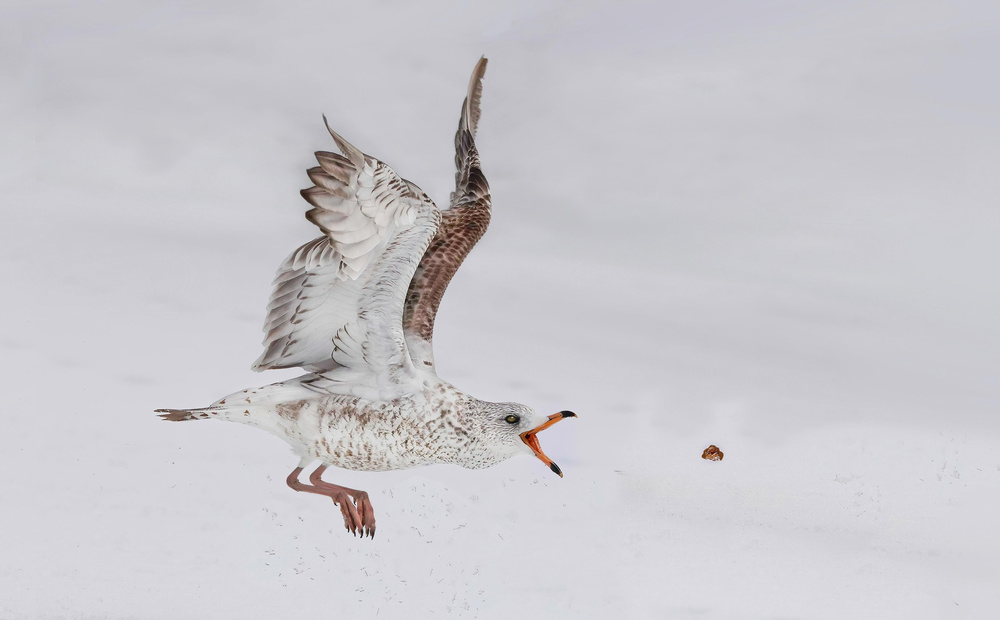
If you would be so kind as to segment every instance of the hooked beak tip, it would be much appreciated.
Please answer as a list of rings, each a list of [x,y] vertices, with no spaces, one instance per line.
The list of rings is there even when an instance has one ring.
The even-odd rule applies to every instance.
[[[574,412],[570,411],[561,411],[560,414],[562,418],[577,417],[579,417]]]

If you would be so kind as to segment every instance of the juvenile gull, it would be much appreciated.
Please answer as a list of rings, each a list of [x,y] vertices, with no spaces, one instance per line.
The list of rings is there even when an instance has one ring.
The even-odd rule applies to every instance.
[[[536,433],[567,417],[576,417],[568,410],[544,417],[523,404],[482,402],[437,377],[432,349],[434,319],[447,284],[490,223],[491,198],[474,141],[487,59],[481,58],[473,71],[455,137],[456,187],[447,210],[440,211],[418,186],[398,176],[388,165],[358,150],[326,125],[341,154],[317,151],[318,166],[306,171],[314,186],[300,193],[313,207],[305,214],[324,234],[298,248],[282,263],[275,278],[264,328],[264,351],[252,369],[302,367],[308,373],[294,379],[231,394],[202,409],[157,409],[163,419],[174,421],[218,419],[253,425],[286,440],[301,459],[286,479],[291,489],[327,496],[339,505],[348,531],[374,537],[376,521],[368,493],[324,482],[320,477],[330,465],[353,470],[381,471],[440,463],[483,469],[518,454],[534,454],[561,477],[561,469],[542,452]],[[321,462],[304,483],[298,479],[303,468],[316,461]]]

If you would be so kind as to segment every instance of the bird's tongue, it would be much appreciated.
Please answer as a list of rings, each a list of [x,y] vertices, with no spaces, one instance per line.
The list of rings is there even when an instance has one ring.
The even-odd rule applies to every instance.
[[[546,456],[541,448],[536,434],[563,419],[569,417],[577,417],[573,412],[564,411],[559,413],[549,416],[547,421],[535,428],[521,434],[521,437],[524,442],[542,462],[546,464],[553,472],[563,478],[563,475],[559,466]]]

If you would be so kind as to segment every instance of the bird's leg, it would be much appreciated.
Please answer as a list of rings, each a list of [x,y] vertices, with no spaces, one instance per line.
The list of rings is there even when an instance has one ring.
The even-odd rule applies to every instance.
[[[303,468],[298,466],[289,475],[286,480],[287,485],[294,490],[322,495],[330,497],[334,503],[340,506],[347,530],[355,534],[360,531],[363,537],[367,532],[374,538],[374,518],[372,513],[370,517],[370,525],[360,516],[365,514],[364,507],[359,502],[360,514],[351,498],[363,494],[370,513],[371,509],[365,493],[319,481],[321,485],[311,485],[300,482],[298,478]],[[312,482],[314,476],[318,477],[315,472],[309,477]],[[321,466],[317,471],[321,472],[327,467]]]
[[[375,519],[373,509],[367,492],[336,485],[323,481],[321,477],[323,472],[327,469],[327,465],[319,465],[309,476],[309,481],[319,489],[327,490],[332,493],[345,493],[353,498],[357,513],[360,517],[358,528],[360,528],[363,537],[367,532],[373,539],[375,531]]]

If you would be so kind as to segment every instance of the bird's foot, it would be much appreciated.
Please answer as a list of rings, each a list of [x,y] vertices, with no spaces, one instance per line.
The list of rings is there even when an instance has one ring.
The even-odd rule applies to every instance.
[[[364,491],[360,491],[322,481],[321,476],[326,467],[321,465],[309,475],[309,479],[312,484],[306,484],[299,481],[298,476],[303,468],[297,468],[288,476],[287,481],[288,486],[295,490],[323,495],[331,498],[334,503],[340,507],[344,520],[346,529],[354,535],[361,534],[362,539],[367,535],[374,539],[375,529],[375,521],[374,512],[368,494]]]
[[[333,487],[330,491],[330,496],[335,504],[339,505],[345,521],[345,526],[347,530],[356,535],[360,533],[362,538],[367,535],[374,538],[375,530],[375,521],[373,509],[367,493],[334,485],[323,482],[323,486],[315,485],[319,488]]]

